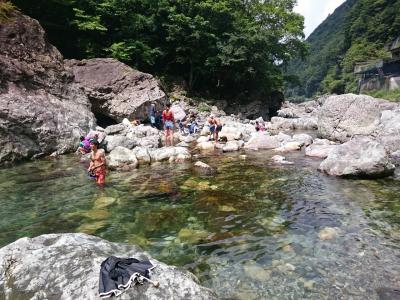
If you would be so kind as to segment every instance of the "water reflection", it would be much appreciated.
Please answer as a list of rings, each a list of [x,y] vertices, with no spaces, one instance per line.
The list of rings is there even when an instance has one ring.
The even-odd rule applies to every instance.
[[[73,157],[64,157],[56,161],[33,162],[2,170],[0,174],[0,245],[4,245],[21,237],[53,232],[84,232],[102,237],[112,241],[138,244],[161,261],[181,266],[195,273],[204,285],[211,287],[223,298],[246,299],[350,298],[357,299],[376,299],[376,289],[383,286],[399,286],[400,263],[400,211],[399,188],[397,182],[392,180],[369,181],[343,180],[327,177],[315,171],[319,160],[306,158],[299,153],[288,154],[288,160],[297,162],[290,166],[271,165],[267,159],[274,154],[267,152],[249,152],[245,161],[237,154],[201,158],[219,171],[215,176],[203,176],[194,172],[189,164],[176,165],[160,164],[126,173],[111,173],[105,189],[99,189],[88,179],[83,166]]]

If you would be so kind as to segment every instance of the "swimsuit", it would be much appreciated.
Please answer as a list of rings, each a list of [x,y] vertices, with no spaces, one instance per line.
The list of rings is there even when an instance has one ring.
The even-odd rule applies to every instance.
[[[105,165],[103,165],[99,167],[95,167],[95,169],[93,170],[94,176],[95,174],[97,184],[98,184],[102,185],[106,183],[105,182],[106,169]],[[93,163],[94,161],[95,163],[95,159],[93,157],[93,153],[91,158]],[[98,161],[100,160],[98,159],[97,159]]]

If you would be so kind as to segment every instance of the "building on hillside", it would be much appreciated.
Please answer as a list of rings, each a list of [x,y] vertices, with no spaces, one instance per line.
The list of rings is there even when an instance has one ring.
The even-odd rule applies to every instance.
[[[363,62],[356,63],[354,69],[354,73],[359,79],[358,92],[362,93],[366,91],[381,90],[392,90],[400,88],[400,37],[398,37],[389,48],[393,58],[389,59]]]
[[[392,53],[392,59],[400,59],[400,35],[393,43],[390,49],[391,55]]]

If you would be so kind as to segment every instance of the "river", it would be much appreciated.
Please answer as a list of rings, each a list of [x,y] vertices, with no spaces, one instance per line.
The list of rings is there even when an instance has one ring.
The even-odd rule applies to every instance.
[[[320,160],[305,157],[302,153],[293,153],[286,156],[294,165],[276,166],[269,162],[272,152],[247,152],[245,160],[240,153],[207,155],[198,158],[218,169],[214,177],[196,174],[191,164],[156,164],[129,172],[113,172],[108,175],[106,188],[98,188],[86,175],[85,168],[74,155],[64,156],[57,160],[40,160],[2,169],[0,173],[0,247],[25,236],[31,237],[46,233],[83,232],[113,241],[139,245],[158,260],[181,267],[194,273],[202,284],[215,290],[222,299],[376,299],[378,288],[400,286],[400,186],[395,179],[375,180],[345,180],[326,176],[317,171]]]

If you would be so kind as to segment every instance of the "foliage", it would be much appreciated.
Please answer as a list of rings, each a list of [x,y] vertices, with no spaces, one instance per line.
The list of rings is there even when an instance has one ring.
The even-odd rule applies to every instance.
[[[290,63],[286,73],[299,77],[299,83],[289,85],[286,93],[292,96],[303,95],[310,97],[318,93],[341,93],[357,91],[357,79],[353,74],[354,64],[358,62],[389,58],[389,52],[384,48],[400,34],[400,0],[347,0],[314,31],[307,40],[309,44],[309,56],[304,60],[295,60]]]
[[[188,90],[226,97],[254,94],[264,95],[275,89],[281,89],[283,82],[282,67],[299,53],[304,53],[303,28],[303,17],[293,12],[296,0],[247,0],[101,0],[39,0],[35,1],[15,0],[14,3],[29,15],[39,20],[48,33],[50,41],[56,45],[67,58],[79,58],[111,56],[143,71],[150,72],[160,77],[184,78]]]
[[[14,5],[10,2],[6,1],[0,1],[0,24],[8,20],[10,16],[10,13],[15,10],[15,9]]]
[[[398,89],[397,89],[389,91],[384,90],[376,91],[365,92],[363,93],[377,98],[379,98],[384,99],[395,102],[400,102],[400,88]]]

